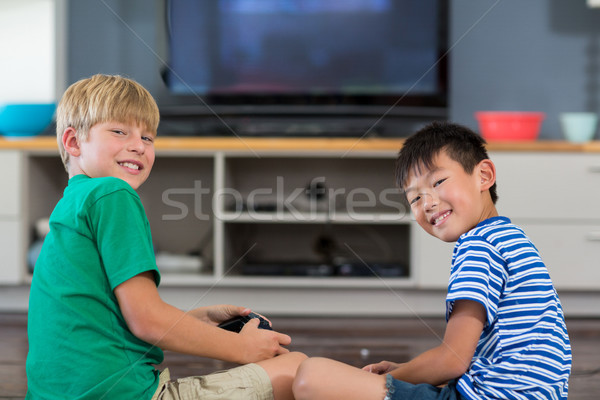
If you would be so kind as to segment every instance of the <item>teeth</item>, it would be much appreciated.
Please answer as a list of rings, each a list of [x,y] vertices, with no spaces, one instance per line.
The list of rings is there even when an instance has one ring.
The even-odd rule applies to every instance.
[[[128,168],[138,170],[139,168],[139,166],[133,163],[127,162],[123,162],[118,164]]]
[[[449,211],[438,217],[434,220],[434,224],[437,224],[444,219],[450,215],[450,211]]]

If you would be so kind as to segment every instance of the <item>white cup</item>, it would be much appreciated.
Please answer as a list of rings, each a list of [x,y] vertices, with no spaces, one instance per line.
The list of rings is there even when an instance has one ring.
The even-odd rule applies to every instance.
[[[588,112],[567,112],[560,114],[560,120],[565,138],[570,142],[579,143],[590,141],[595,136],[598,121],[598,117],[596,113]]]

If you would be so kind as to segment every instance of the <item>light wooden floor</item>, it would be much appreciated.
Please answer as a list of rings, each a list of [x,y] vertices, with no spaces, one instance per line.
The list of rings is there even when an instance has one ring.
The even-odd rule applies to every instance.
[[[384,359],[399,361],[406,360],[439,343],[444,327],[444,321],[440,319],[391,319],[383,318],[361,319],[339,318],[271,318],[274,327],[283,332],[290,334],[293,339],[291,349],[303,352],[311,356],[323,356],[336,359],[358,366]],[[600,319],[588,320],[567,320],[573,348],[574,366],[570,384],[570,400],[599,400],[600,393]],[[0,314],[0,399],[23,399],[26,391],[25,361],[27,352],[26,319],[25,314]],[[229,367],[226,363],[202,359],[166,352],[165,361],[161,367],[169,367],[172,377],[178,377],[202,374]]]

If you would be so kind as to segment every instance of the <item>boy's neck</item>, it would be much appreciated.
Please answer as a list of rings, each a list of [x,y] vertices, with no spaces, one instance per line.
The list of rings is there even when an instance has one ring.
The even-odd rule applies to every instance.
[[[487,196],[483,210],[482,215],[479,222],[481,222],[487,220],[487,219],[499,216],[499,214],[496,207],[494,203],[492,201],[488,191]]]

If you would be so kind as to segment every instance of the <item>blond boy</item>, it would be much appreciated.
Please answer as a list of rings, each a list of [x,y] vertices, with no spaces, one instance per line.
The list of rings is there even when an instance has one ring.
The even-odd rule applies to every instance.
[[[119,76],[96,75],[75,83],[66,91],[57,109],[57,139],[62,159],[69,176],[68,185],[50,218],[50,230],[35,268],[31,289],[28,330],[30,348],[27,360],[28,399],[159,399],[196,398],[251,399],[292,398],[291,385],[297,366],[304,358],[303,354],[289,352],[285,347],[291,340],[289,336],[277,332],[258,329],[258,320],[253,320],[238,334],[218,328],[217,324],[234,316],[249,314],[249,309],[231,305],[207,306],[184,312],[164,302],[157,291],[160,275],[155,262],[149,224],[136,191],[148,177],[155,159],[154,145],[159,119],[158,109],[151,95],[136,82]],[[242,366],[220,374],[171,381],[166,370],[161,373],[154,367],[163,361],[162,349],[238,363]]]

